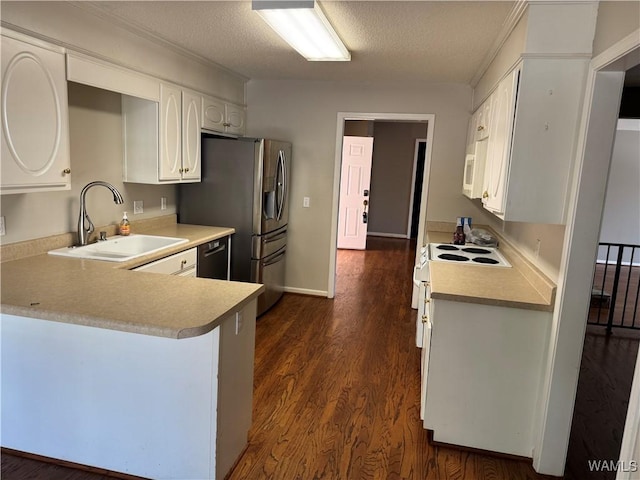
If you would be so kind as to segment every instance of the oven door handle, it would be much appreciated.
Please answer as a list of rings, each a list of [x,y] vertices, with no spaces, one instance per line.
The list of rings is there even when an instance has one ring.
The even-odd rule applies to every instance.
[[[416,275],[418,270],[418,266],[416,265],[414,266],[413,275],[413,282],[414,286],[419,287],[420,282],[421,281],[417,279]]]

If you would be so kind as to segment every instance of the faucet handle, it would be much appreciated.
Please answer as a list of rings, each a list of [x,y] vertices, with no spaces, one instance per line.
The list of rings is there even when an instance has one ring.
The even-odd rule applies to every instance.
[[[99,237],[98,241],[106,241],[107,239],[107,233],[105,231],[101,231],[100,233],[99,231]]]

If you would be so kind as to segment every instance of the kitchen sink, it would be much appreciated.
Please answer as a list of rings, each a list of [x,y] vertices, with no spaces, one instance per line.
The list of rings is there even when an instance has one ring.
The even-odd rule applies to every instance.
[[[73,247],[67,247],[47,252],[52,255],[116,262],[125,262],[136,258],[142,256],[157,252],[163,249],[179,245],[187,242],[189,240],[181,238],[137,234],[133,234],[129,236],[114,236],[107,240],[83,246]]]

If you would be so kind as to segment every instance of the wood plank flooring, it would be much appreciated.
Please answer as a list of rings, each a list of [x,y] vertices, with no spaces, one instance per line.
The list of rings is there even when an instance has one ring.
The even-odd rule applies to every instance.
[[[275,479],[526,479],[544,478],[535,474],[528,462],[489,456],[430,444],[419,418],[420,351],[415,346],[415,310],[410,309],[411,289],[410,281],[415,249],[415,245],[405,240],[370,238],[366,252],[339,251],[337,289],[335,300],[288,295],[274,308],[258,320],[256,354],[254,420],[248,447],[230,476],[230,480]]]
[[[337,292],[334,300],[288,294],[270,311],[257,321],[254,420],[248,447],[229,476],[229,480],[402,479],[470,480],[481,479],[533,479],[548,478],[536,474],[529,462],[498,457],[431,444],[419,418],[419,350],[414,346],[415,310],[410,309],[411,286],[410,281],[415,245],[406,240],[371,238],[365,252],[339,251]],[[2,479],[107,480],[106,472],[84,472],[2,453]]]
[[[607,335],[603,327],[588,325],[586,333],[575,404],[565,472],[565,480],[599,479],[615,479],[616,472],[593,472],[589,470],[588,460],[618,460],[621,446],[624,427],[640,338],[640,332],[623,329],[614,329],[612,335]]]

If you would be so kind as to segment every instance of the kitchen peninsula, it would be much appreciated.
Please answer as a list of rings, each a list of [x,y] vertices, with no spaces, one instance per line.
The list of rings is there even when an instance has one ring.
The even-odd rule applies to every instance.
[[[149,478],[223,478],[245,446],[251,420],[256,299],[263,290],[262,285],[130,271],[137,266],[233,233],[232,229],[175,224],[171,222],[144,232],[152,235],[180,237],[189,240],[179,246],[129,262],[116,263],[51,256],[43,252],[2,263],[2,447]]]

